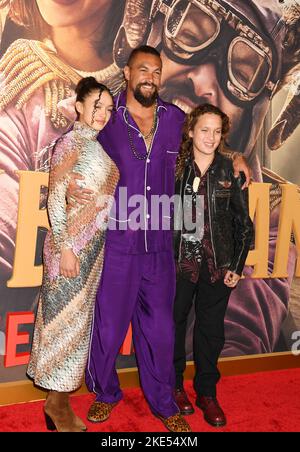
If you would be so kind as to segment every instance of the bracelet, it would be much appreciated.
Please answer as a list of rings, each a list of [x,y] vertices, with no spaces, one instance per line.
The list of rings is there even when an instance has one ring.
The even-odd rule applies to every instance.
[[[232,153],[232,160],[234,160],[238,157],[243,157],[243,154],[241,152],[235,151]]]
[[[77,257],[78,257],[78,253],[73,249],[73,246],[67,245],[63,245],[61,250],[68,250],[68,249],[72,250],[73,254]]]

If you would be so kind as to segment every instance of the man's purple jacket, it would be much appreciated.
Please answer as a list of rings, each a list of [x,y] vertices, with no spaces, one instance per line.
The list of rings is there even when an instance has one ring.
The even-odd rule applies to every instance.
[[[158,97],[157,118],[157,126],[152,145],[147,159],[139,159],[135,157],[129,142],[128,128],[135,149],[138,155],[146,155],[146,149],[143,137],[130,114],[126,114],[126,92],[122,91],[115,100],[116,111],[111,120],[99,135],[99,140],[105,150],[116,163],[120,171],[120,179],[116,190],[115,201],[116,208],[111,211],[106,246],[113,247],[123,253],[138,254],[172,250],[173,246],[172,230],[168,227],[170,212],[161,211],[159,215],[155,215],[156,209],[151,209],[151,202],[154,194],[158,197],[166,194],[170,198],[174,195],[175,173],[175,164],[180,145],[183,125],[185,114],[177,106],[164,102]],[[130,221],[133,223],[133,213],[138,207],[141,214],[138,220],[141,226],[136,231]],[[140,200],[143,200],[143,205],[139,206]]]

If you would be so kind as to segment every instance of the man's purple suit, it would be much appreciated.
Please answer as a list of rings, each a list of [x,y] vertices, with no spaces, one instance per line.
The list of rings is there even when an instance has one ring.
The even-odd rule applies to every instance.
[[[137,159],[129,145],[128,126],[135,149],[139,155],[147,154],[143,138],[130,114],[126,112],[126,92],[122,92],[116,100],[116,114],[100,135],[100,141],[106,151],[116,163],[120,171],[120,180],[116,192],[115,201],[117,208],[111,212],[107,237],[102,276],[97,296],[89,360],[86,373],[86,380],[88,388],[97,394],[96,400],[112,403],[121,399],[122,394],[115,368],[115,362],[131,320],[132,322],[134,347],[140,375],[141,384],[146,398],[153,412],[164,417],[172,416],[179,411],[173,397],[174,374],[173,365],[174,332],[173,315],[173,304],[175,292],[175,264],[173,254],[173,237],[171,229],[164,230],[164,224],[170,220],[162,214],[156,220],[159,224],[159,230],[150,230],[154,213],[151,209],[151,195],[165,195],[171,197],[174,193],[174,172],[176,157],[180,145],[184,113],[177,107],[158,99],[158,112],[157,127],[147,159]],[[130,222],[130,214],[138,207],[125,205],[118,207],[121,196],[120,187],[126,187],[128,201],[132,195],[140,195],[150,203],[142,205],[141,223],[145,226],[134,231]]]

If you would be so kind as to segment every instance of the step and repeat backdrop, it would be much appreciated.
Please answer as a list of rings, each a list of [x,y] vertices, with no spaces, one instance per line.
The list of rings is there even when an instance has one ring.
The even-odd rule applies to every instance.
[[[232,127],[228,142],[231,148],[243,152],[252,168],[253,182],[250,188],[250,210],[256,226],[255,243],[248,257],[243,279],[231,296],[225,320],[226,340],[222,355],[226,357],[293,350],[296,354],[300,348],[300,267],[296,260],[300,250],[300,170],[299,123],[300,87],[300,2],[295,0],[74,0],[59,2],[52,0],[0,0],[0,266],[0,382],[25,380],[42,272],[42,246],[48,226],[46,207],[49,160],[51,156],[51,143],[72,125],[57,104],[74,94],[74,87],[81,77],[92,75],[110,87],[115,95],[124,88],[123,69],[131,49],[146,43],[160,50],[163,63],[161,95],[164,100],[175,103],[187,113],[199,103],[210,102],[220,107],[230,116]],[[119,368],[135,366],[130,326],[117,361]],[[186,346],[188,358],[192,358],[192,335],[193,315],[190,316]]]

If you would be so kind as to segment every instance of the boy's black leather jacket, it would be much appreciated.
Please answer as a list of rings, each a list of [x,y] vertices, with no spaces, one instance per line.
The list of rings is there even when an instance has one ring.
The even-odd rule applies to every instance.
[[[232,161],[217,152],[214,160],[207,172],[207,184],[208,210],[213,252],[216,268],[225,267],[235,273],[241,275],[254,233],[253,224],[249,216],[248,205],[248,189],[241,190],[244,181],[241,176],[235,179],[234,175]],[[180,260],[182,233],[182,219],[183,215],[182,208],[176,208],[174,221],[175,227],[174,233],[175,245],[175,254],[176,260]],[[176,181],[175,190],[176,194],[180,195],[181,203],[183,207],[183,198],[186,193],[186,185],[191,173],[193,163],[191,159],[186,165],[182,178]]]

